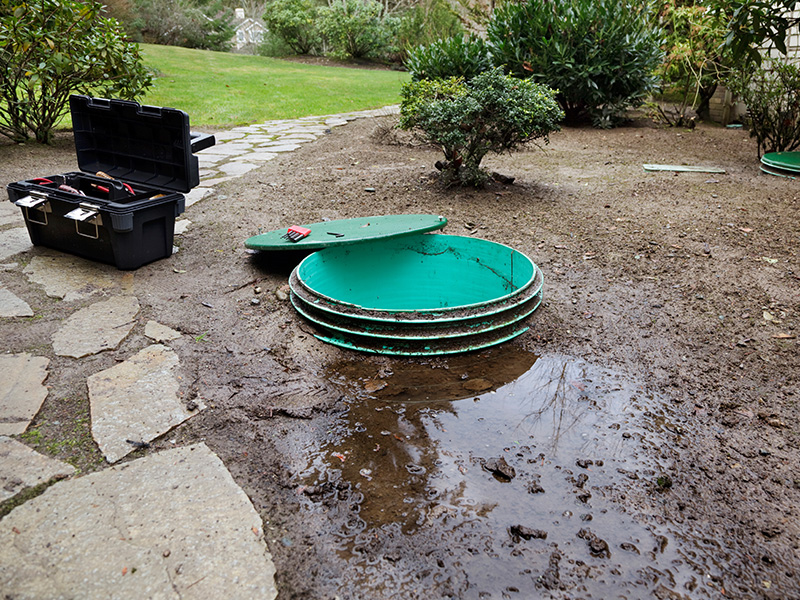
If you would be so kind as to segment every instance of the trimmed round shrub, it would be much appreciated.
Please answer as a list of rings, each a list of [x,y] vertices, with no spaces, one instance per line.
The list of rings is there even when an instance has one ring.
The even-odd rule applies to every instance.
[[[500,68],[487,71],[466,82],[461,78],[422,80],[405,84],[402,89],[401,113],[399,126],[404,129],[419,128],[427,139],[443,148],[446,162],[437,164],[446,185],[455,184],[481,186],[489,179],[489,174],[479,166],[483,158],[489,151],[498,153],[509,151],[530,140],[543,139],[547,143],[549,134],[560,129],[558,123],[564,116],[555,99],[556,92],[547,86],[505,75]]]

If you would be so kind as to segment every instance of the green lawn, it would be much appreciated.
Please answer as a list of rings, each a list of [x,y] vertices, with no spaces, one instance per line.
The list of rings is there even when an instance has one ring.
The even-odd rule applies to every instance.
[[[143,44],[139,47],[145,63],[158,74],[153,89],[140,101],[145,104],[178,108],[187,112],[193,126],[224,127],[314,115],[322,115],[376,108],[398,103],[401,85],[410,79],[407,73],[385,70],[356,69],[307,65],[263,57]]]

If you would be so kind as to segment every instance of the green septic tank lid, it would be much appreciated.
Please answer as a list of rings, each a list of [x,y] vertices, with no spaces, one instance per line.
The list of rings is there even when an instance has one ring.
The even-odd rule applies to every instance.
[[[793,151],[791,152],[779,152],[767,153],[762,156],[761,161],[765,165],[797,173],[800,172],[800,152]]]
[[[304,229],[310,229],[309,235],[297,241],[286,240],[287,229],[280,229],[251,237],[245,241],[245,247],[252,249],[265,251],[314,250],[335,246],[340,246],[381,239],[390,239],[417,233],[423,233],[442,229],[447,223],[447,219],[442,216],[427,214],[406,214],[404,215],[383,215],[321,222],[302,225]]]
[[[760,168],[762,172],[767,174],[786,178],[794,180],[800,179],[800,172],[792,171],[775,167],[769,166],[771,165],[761,164]]]

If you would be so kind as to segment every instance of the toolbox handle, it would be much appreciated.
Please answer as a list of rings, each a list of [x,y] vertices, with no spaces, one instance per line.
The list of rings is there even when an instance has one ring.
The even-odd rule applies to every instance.
[[[79,207],[65,214],[64,217],[75,221],[76,232],[78,235],[92,239],[99,239],[99,227],[103,224],[99,206],[88,203],[80,203]],[[85,230],[81,231],[80,223],[88,223],[94,226],[94,232],[90,228],[87,234]]]
[[[26,196],[15,201],[16,205],[22,208],[29,223],[34,223],[40,225],[47,226],[48,222],[47,213],[52,212],[47,195],[41,192],[35,191],[31,191],[29,196]],[[36,209],[36,212],[41,214],[42,219],[35,218],[31,212],[32,209]]]
[[[194,153],[213,146],[215,145],[215,138],[213,134],[209,134],[190,132],[190,136],[191,152]]]

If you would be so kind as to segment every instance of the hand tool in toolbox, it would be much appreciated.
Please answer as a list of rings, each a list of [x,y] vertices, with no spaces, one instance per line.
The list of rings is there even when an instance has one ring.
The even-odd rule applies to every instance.
[[[116,265],[119,269],[133,269],[173,254],[174,219],[186,208],[184,194],[199,184],[199,163],[194,153],[214,145],[214,135],[190,133],[188,115],[182,110],[142,105],[131,101],[72,95],[70,105],[77,160],[80,171],[34,178],[7,185],[9,199],[21,208],[32,243],[45,246],[87,258]]]

